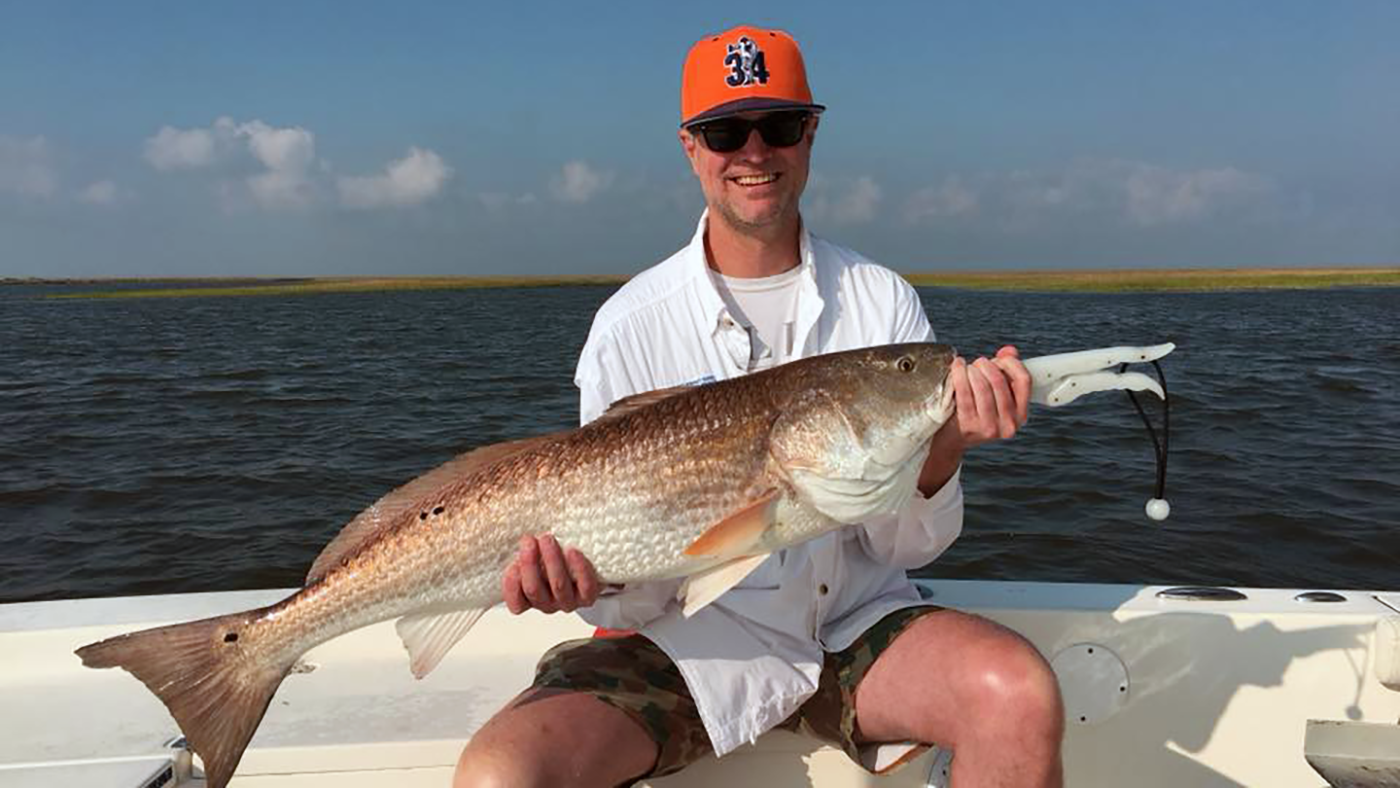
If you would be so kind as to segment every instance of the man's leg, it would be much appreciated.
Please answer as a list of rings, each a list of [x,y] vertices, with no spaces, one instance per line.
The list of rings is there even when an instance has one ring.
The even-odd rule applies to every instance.
[[[649,772],[657,761],[658,747],[649,734],[627,714],[589,694],[549,688],[532,688],[521,694],[478,731],[460,756],[454,779],[453,788],[603,787],[620,785]]]
[[[951,610],[938,610],[914,620],[877,658],[857,687],[855,698],[857,739],[870,742],[917,741],[934,743],[953,749],[952,784],[957,788],[1012,787],[1058,788],[1063,782],[1060,750],[1064,727],[1063,709],[1056,679],[1048,663],[1025,638],[984,618]]]
[[[625,637],[591,638],[560,643],[541,658],[533,684],[478,731],[459,759],[454,788],[514,788],[518,786],[565,786],[612,787],[645,776],[661,776],[679,770],[713,751],[697,708],[677,667],[658,646],[639,634]]]

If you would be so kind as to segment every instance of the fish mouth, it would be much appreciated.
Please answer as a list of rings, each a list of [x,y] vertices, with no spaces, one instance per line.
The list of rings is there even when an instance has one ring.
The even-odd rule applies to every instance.
[[[936,410],[933,415],[938,418],[940,424],[946,423],[956,412],[955,388],[951,382],[951,368],[957,357],[957,349],[951,345],[946,347],[946,370],[942,381],[933,398]]]
[[[945,423],[952,417],[956,410],[955,389],[945,380],[938,388],[929,400],[929,409],[931,416],[937,420],[939,424]]]

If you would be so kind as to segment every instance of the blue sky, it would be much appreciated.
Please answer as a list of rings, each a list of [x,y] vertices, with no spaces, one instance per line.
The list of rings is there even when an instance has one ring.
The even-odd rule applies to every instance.
[[[628,273],[658,260],[688,240],[702,203],[676,140],[680,64],[692,40],[743,22],[788,29],[803,46],[816,99],[830,106],[819,132],[804,214],[813,230],[900,270],[1400,264],[1400,2],[1085,2],[769,3],[750,15],[711,4],[203,3],[0,2],[0,276],[73,276]]]

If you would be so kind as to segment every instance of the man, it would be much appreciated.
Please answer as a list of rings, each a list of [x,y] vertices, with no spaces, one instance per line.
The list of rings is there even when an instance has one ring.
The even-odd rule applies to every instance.
[[[831,742],[871,769],[872,744],[906,742],[937,744],[953,751],[954,786],[1058,786],[1063,715],[1055,677],[1035,648],[1017,634],[979,617],[926,605],[904,573],[939,556],[961,531],[962,501],[958,469],[966,448],[1013,435],[1026,418],[1030,379],[1013,348],[1003,347],[993,359],[956,362],[951,373],[958,414],[936,435],[916,493],[899,514],[835,532],[774,555],[739,585],[687,620],[679,614],[674,581],[604,590],[586,557],[545,535],[525,540],[502,585],[509,610],[578,611],[592,624],[640,633],[560,644],[542,659],[533,685],[487,723],[464,750],[457,772],[456,786],[610,786],[678,770],[712,751],[722,755],[779,725]],[[798,209],[821,111],[811,95],[798,45],[783,32],[741,27],[696,42],[683,68],[680,142],[708,204],[691,244],[633,279],[599,309],[577,369],[582,421],[588,423],[618,398],[658,388],[728,378],[813,354],[934,337],[916,293],[897,274],[806,233]]]

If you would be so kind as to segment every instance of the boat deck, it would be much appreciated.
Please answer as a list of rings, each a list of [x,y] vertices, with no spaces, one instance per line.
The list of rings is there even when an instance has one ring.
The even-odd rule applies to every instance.
[[[1340,590],[1343,602],[1301,602],[1297,590],[1243,589],[1245,600],[1190,601],[1159,598],[1160,587],[931,580],[922,586],[933,601],[990,616],[1024,633],[1053,661],[1064,687],[1070,727],[1065,746],[1068,785],[1117,786],[1128,772],[1140,786],[1257,786],[1315,788],[1322,782],[1303,757],[1308,719],[1394,724],[1400,716],[1400,692],[1389,691],[1377,677],[1378,650],[1398,646],[1378,641],[1377,622],[1400,616],[1400,594]],[[233,786],[446,786],[461,746],[490,715],[530,680],[537,656],[560,639],[589,635],[591,629],[575,616],[511,615],[491,611],[429,678],[415,682],[390,622],[357,631],[316,648],[304,659],[309,671],[288,676],[244,757]],[[0,784],[9,788],[71,784],[130,788],[179,753],[166,745],[180,734],[160,703],[126,672],[83,669],[72,650],[85,643],[138,628],[268,604],[288,590],[238,592],[0,605]],[[728,757],[653,783],[658,788],[708,785],[743,773],[745,785],[922,786],[935,767],[932,753],[891,779],[868,778],[836,752],[785,734],[772,734]]]

